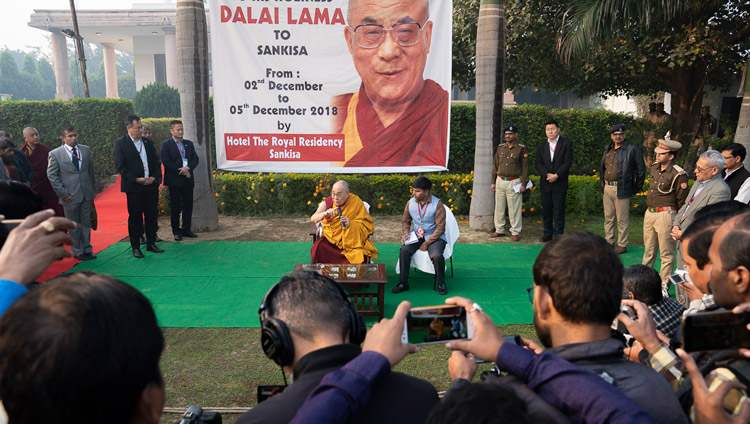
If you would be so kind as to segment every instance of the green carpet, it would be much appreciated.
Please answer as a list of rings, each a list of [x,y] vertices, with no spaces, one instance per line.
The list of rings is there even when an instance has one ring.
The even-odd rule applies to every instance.
[[[116,243],[98,254],[98,260],[79,263],[71,271],[89,270],[109,274],[134,286],[147,296],[154,305],[160,325],[164,327],[258,327],[258,307],[266,291],[282,276],[292,270],[295,264],[309,261],[310,243],[272,242],[238,242],[215,241],[186,243],[161,243],[165,253],[159,254],[144,251],[145,259],[132,258],[129,243]],[[454,251],[454,277],[450,277],[450,264],[446,276],[449,294],[468,297],[480,304],[498,325],[532,323],[532,311],[525,288],[532,286],[532,265],[542,245],[482,244],[456,244]],[[401,300],[410,300],[414,306],[442,304],[444,297],[432,291],[433,275],[411,270],[409,291],[394,295],[389,290],[399,281],[395,270],[399,244],[376,244],[379,251],[378,263],[386,263],[389,283],[386,287],[385,316],[390,317]],[[629,252],[621,256],[626,266],[641,262],[643,247],[629,247]]]

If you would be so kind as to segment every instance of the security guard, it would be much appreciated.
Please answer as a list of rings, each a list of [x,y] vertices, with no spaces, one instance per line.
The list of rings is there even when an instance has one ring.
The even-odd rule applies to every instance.
[[[495,193],[495,210],[494,214],[495,232],[491,233],[489,237],[494,238],[505,236],[505,211],[507,203],[511,231],[513,241],[519,241],[522,228],[522,193],[526,191],[526,186],[529,182],[528,159],[528,152],[525,146],[517,142],[518,132],[516,127],[512,125],[504,129],[504,137],[506,142],[499,145],[494,156],[493,172],[491,188]]]
[[[674,163],[676,152],[683,146],[678,141],[667,138],[658,140],[658,146],[654,149],[655,155],[655,162],[650,168],[649,190],[647,196],[647,210],[644,217],[643,237],[645,249],[642,264],[653,267],[655,260],[657,244],[660,252],[661,264],[660,274],[662,281],[666,281],[672,272],[675,260],[675,242],[671,236],[672,222],[677,211],[685,203],[688,192],[688,175],[683,169]]]

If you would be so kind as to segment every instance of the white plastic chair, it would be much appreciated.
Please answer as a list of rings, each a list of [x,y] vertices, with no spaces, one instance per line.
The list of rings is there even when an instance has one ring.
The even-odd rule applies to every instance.
[[[460,235],[459,228],[455,217],[449,207],[444,205],[446,212],[445,234],[447,241],[443,255],[446,261],[446,271],[448,263],[450,263],[451,277],[454,277],[452,257],[453,250],[453,246]],[[427,251],[417,250],[411,258],[410,266],[415,268],[423,272],[431,274],[435,274],[434,266]],[[400,274],[399,260],[397,261],[396,268],[396,273]],[[435,290],[436,280],[432,289]]]

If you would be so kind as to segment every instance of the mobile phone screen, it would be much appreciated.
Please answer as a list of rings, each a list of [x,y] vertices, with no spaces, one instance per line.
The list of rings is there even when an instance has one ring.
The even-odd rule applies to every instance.
[[[470,339],[473,333],[473,326],[470,318],[463,307],[452,305],[438,305],[413,308],[408,313],[401,342],[416,344],[438,343],[460,339]]]
[[[671,284],[678,285],[683,284],[685,281],[680,274],[674,274],[669,276],[669,280],[673,283]]]
[[[721,350],[742,348],[750,348],[750,331],[745,327],[750,320],[750,313],[735,314],[730,311],[722,311],[720,312],[708,312],[693,314],[684,317],[682,327],[684,348],[687,352]]]

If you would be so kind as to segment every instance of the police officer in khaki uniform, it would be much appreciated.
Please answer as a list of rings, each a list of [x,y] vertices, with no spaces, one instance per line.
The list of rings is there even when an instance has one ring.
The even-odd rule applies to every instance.
[[[495,193],[495,209],[494,214],[495,232],[490,234],[490,238],[505,236],[505,210],[507,205],[511,231],[513,241],[519,241],[522,228],[522,193],[526,191],[526,186],[529,180],[528,161],[528,152],[525,146],[517,142],[518,133],[516,127],[512,125],[504,129],[504,137],[506,142],[499,145],[494,156],[493,172],[491,188]]]
[[[665,282],[672,273],[675,260],[675,242],[671,235],[672,225],[676,213],[685,203],[688,193],[688,175],[683,169],[674,163],[676,152],[683,146],[678,141],[667,139],[660,139],[655,150],[655,162],[650,168],[650,177],[647,198],[647,210],[644,217],[643,237],[645,249],[642,264],[653,267],[656,257],[657,243],[660,254],[661,262],[660,278]]]

